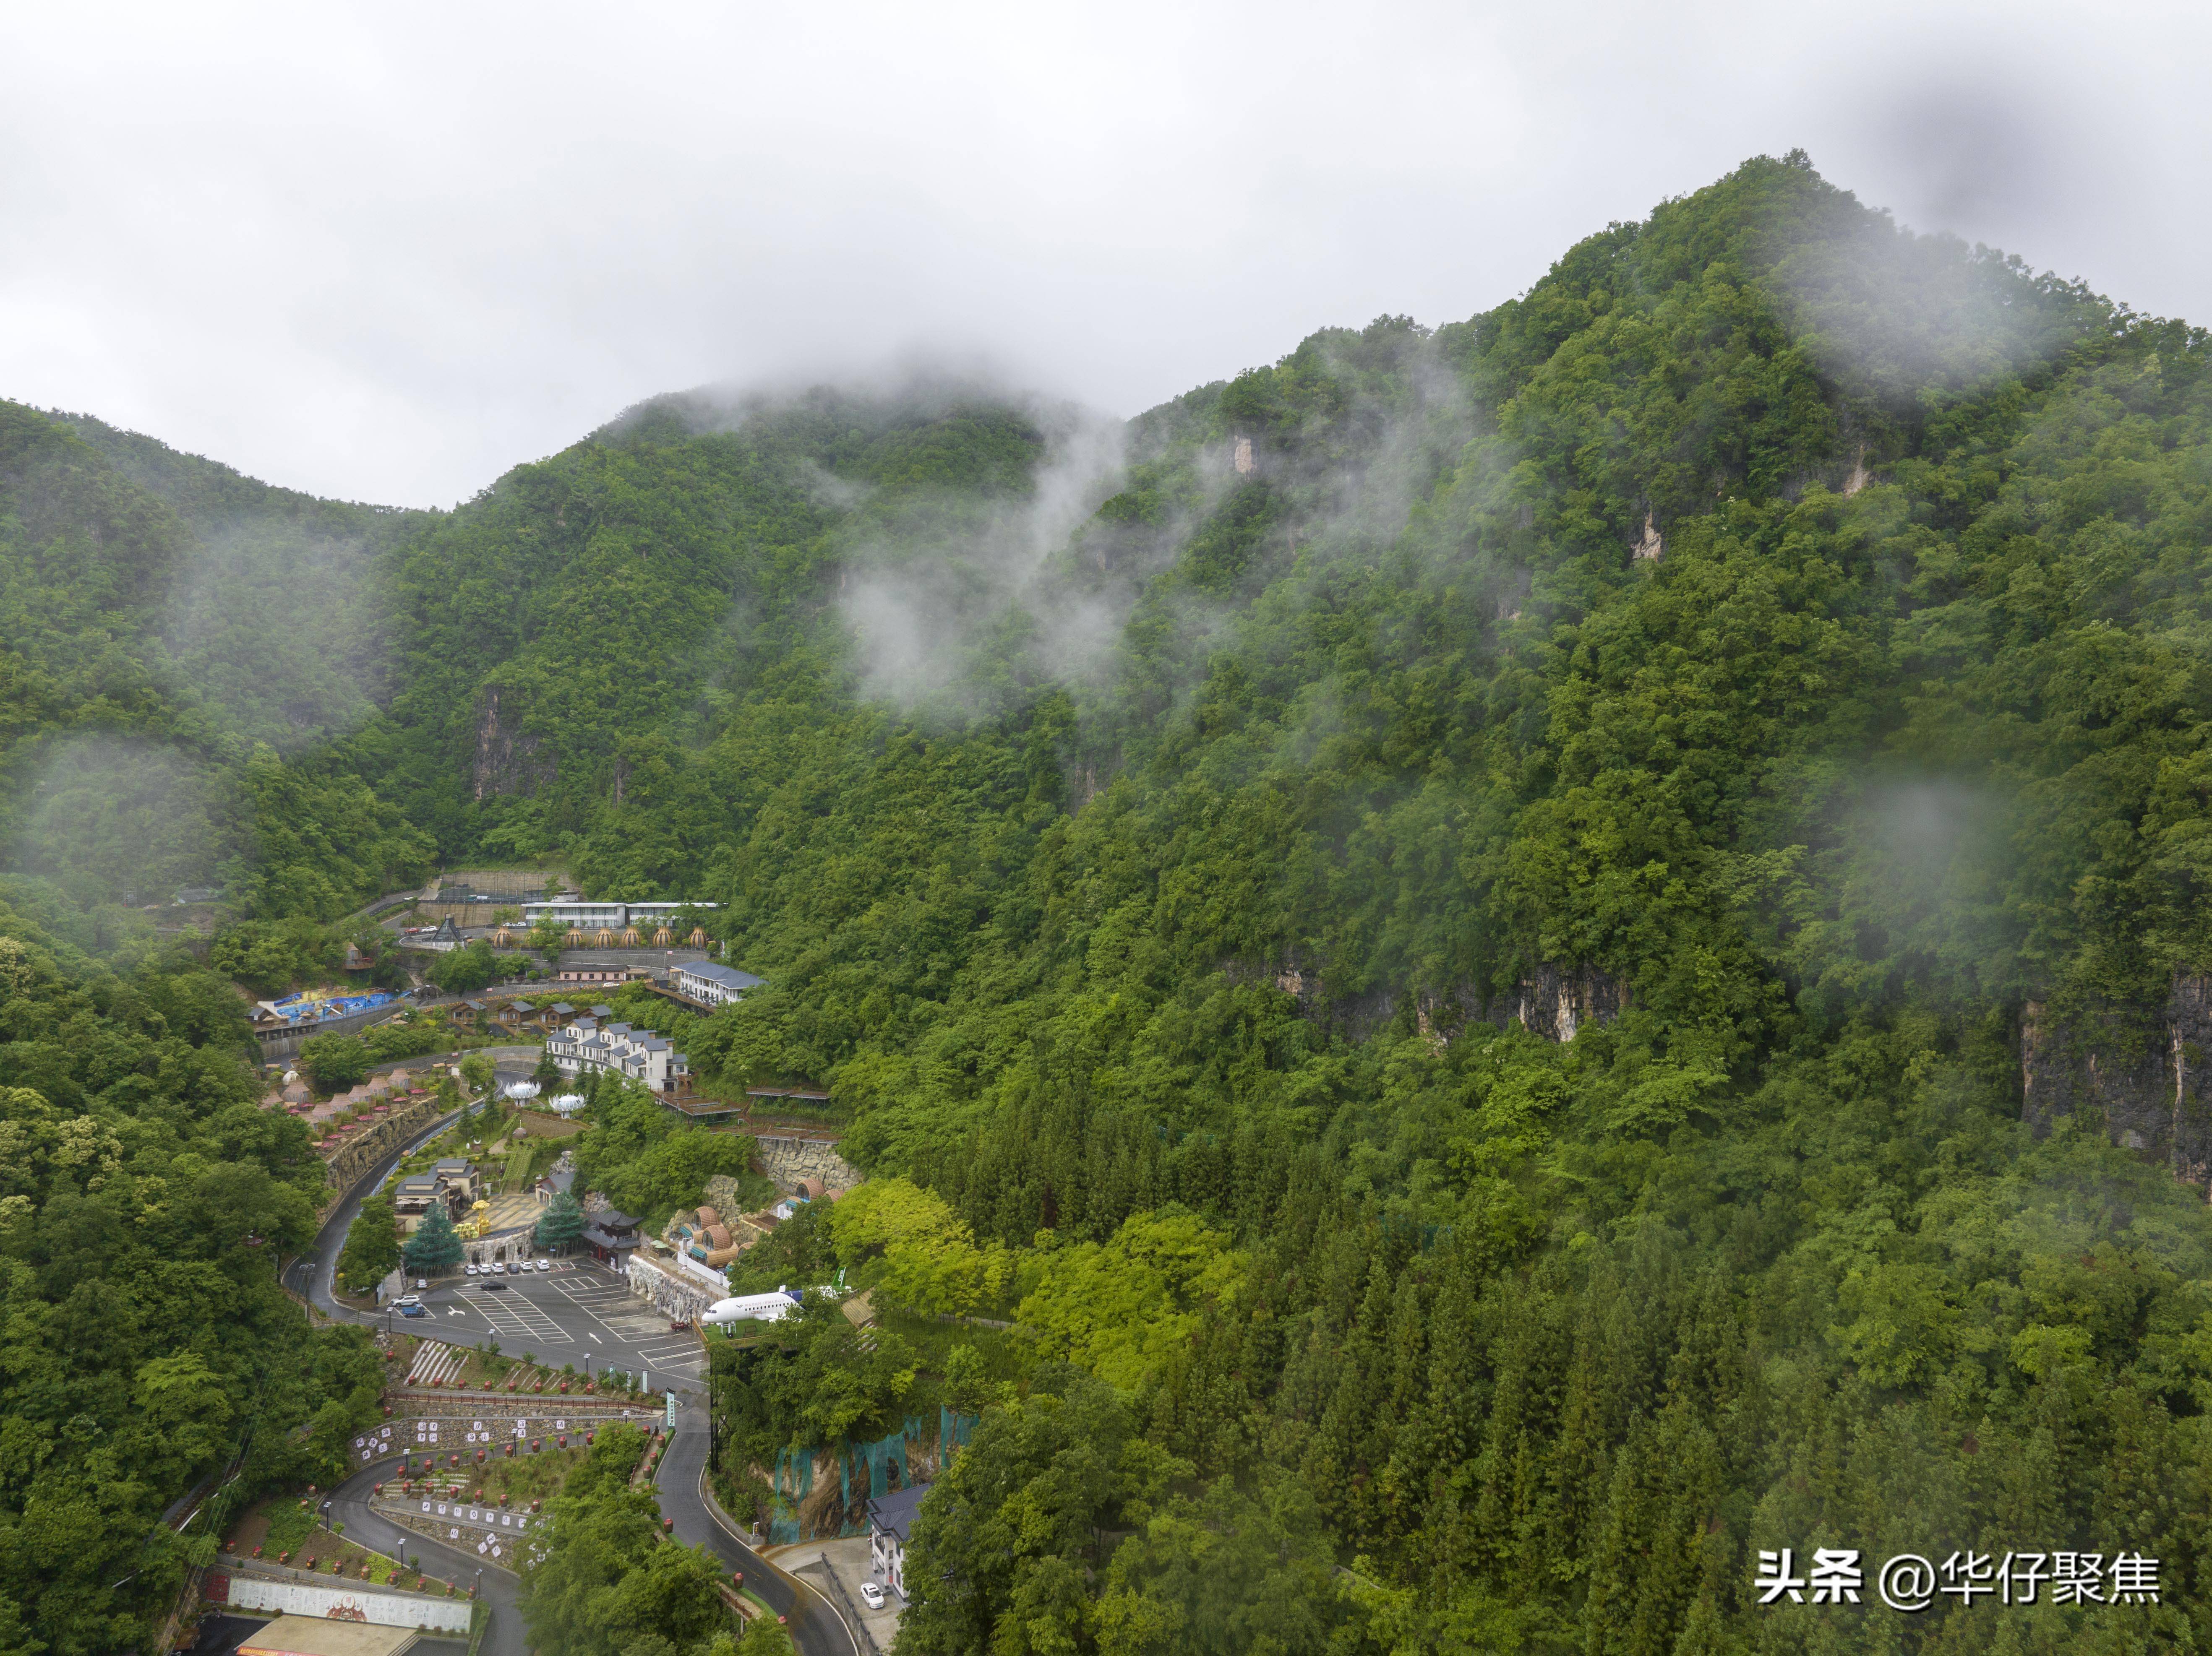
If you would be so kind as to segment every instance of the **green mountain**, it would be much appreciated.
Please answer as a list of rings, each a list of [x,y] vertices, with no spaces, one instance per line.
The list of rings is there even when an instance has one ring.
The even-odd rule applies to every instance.
[[[834,1234],[922,1356],[903,1371],[879,1348],[836,1433],[878,1436],[933,1399],[983,1416],[922,1516],[902,1651],[1944,1651],[1995,1636],[2028,1650],[2192,1648],[2212,1636],[2203,1539],[2212,1516],[2212,1105],[2198,1077],[2212,1034],[2212,342],[1979,249],[1906,234],[1791,158],[1765,161],[1577,246],[1523,297],[1433,331],[1397,317],[1315,335],[1287,356],[1120,425],[973,385],[658,399],[448,514],[385,513],[301,500],[98,426],[0,407],[5,777],[15,867],[93,903],[141,874],[99,839],[118,810],[185,824],[162,878],[221,868],[251,914],[326,918],[437,859],[565,858],[591,892],[713,901],[728,953],[769,986],[710,1018],[663,1020],[709,1076],[825,1081],[881,1198]],[[2140,1552],[2163,1561],[2160,1604],[1887,1610],[1872,1586],[1885,1556]],[[1760,1551],[1861,1549],[1865,1604],[1759,1604]],[[763,1391],[744,1448],[824,1442],[820,1390]],[[932,1357],[935,1314],[979,1312],[1033,1331],[1020,1356]]]

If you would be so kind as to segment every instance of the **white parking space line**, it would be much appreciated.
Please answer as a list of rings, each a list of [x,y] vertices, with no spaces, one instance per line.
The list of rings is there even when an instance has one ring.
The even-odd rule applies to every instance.
[[[482,1313],[495,1331],[507,1334],[526,1336],[543,1341],[573,1343],[573,1337],[527,1300],[519,1299],[510,1301],[504,1299],[477,1301],[473,1307]]]

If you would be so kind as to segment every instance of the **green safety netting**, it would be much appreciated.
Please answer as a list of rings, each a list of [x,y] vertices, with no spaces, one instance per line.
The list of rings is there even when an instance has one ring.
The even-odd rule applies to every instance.
[[[797,1513],[798,1505],[811,1492],[815,1451],[786,1449],[780,1451],[770,1483],[777,1507],[769,1523],[770,1542],[780,1545],[802,1540]]]
[[[939,1432],[940,1463],[949,1459],[956,1448],[969,1444],[980,1421],[980,1415],[964,1413],[940,1405]]]

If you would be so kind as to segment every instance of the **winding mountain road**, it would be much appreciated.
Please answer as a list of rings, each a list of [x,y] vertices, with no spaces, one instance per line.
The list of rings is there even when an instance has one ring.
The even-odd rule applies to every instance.
[[[463,1589],[474,1583],[494,1614],[482,1648],[482,1656],[527,1656],[528,1644],[518,1603],[518,1577],[503,1568],[487,1565],[474,1554],[395,1524],[372,1511],[368,1502],[375,1483],[396,1476],[401,1460],[396,1457],[377,1463],[352,1477],[330,1494],[331,1517],[344,1526],[345,1538],[402,1560],[415,1556],[434,1577],[449,1580]]]
[[[803,1656],[860,1656],[860,1645],[842,1617],[819,1593],[755,1553],[707,1500],[704,1486],[710,1442],[708,1417],[702,1405],[681,1410],[656,1475],[661,1512],[673,1521],[675,1537],[687,1544],[702,1544],[732,1570],[743,1572],[744,1585],[787,1621],[787,1630]]]

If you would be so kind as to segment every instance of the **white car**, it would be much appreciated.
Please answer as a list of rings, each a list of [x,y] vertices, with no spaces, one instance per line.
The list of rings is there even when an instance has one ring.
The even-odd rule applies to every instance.
[[[551,1269],[551,1263],[549,1259],[540,1259],[536,1263],[536,1269],[541,1272],[549,1272]]]
[[[471,1262],[465,1266],[465,1274],[469,1277],[476,1277],[478,1273],[478,1267]]]
[[[884,1606],[886,1595],[883,1587],[875,1582],[864,1582],[860,1587],[860,1594],[864,1603],[869,1610],[880,1610]]]

